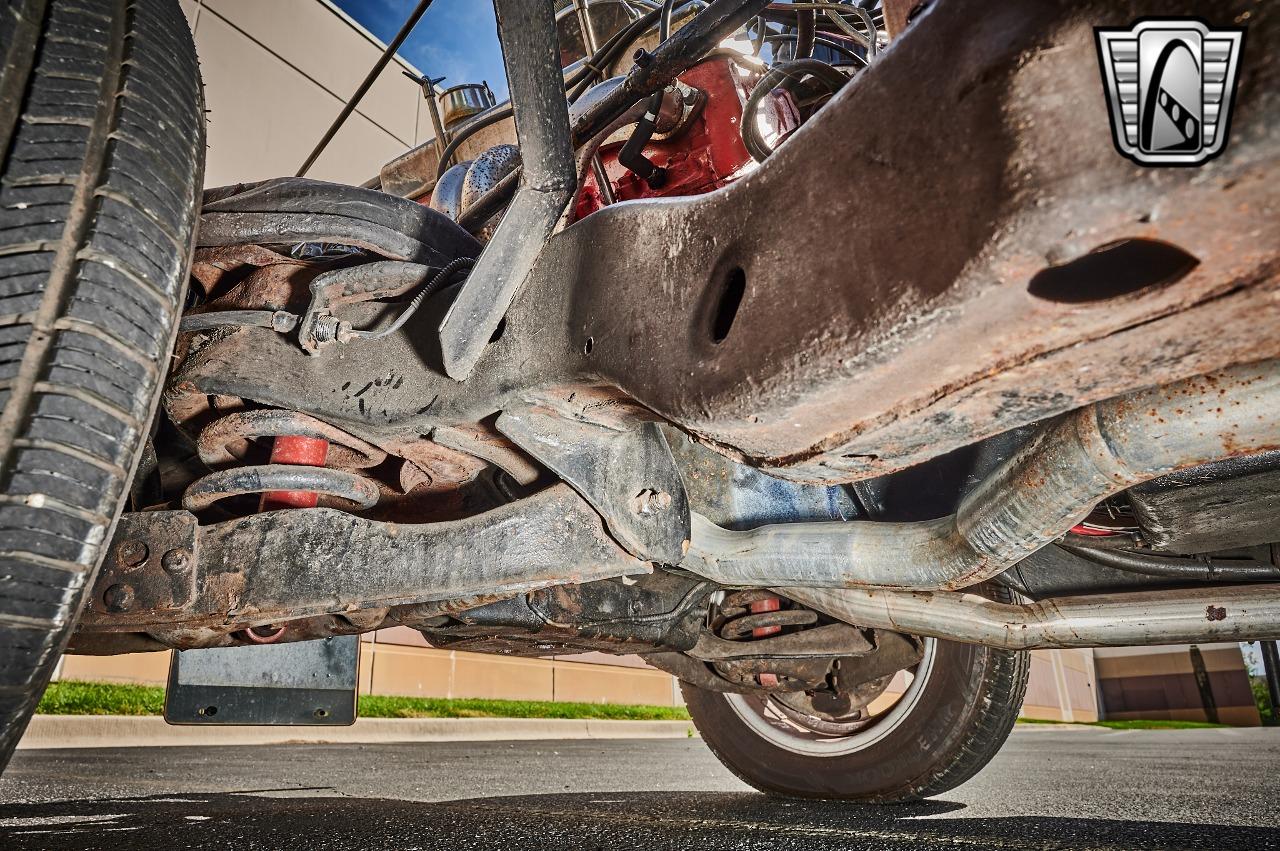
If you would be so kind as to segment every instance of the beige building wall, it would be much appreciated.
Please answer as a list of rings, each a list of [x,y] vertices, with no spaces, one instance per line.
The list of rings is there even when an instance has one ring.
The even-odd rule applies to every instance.
[[[1093,656],[1091,650],[1037,650],[1031,652],[1031,672],[1022,712],[1024,717],[1042,720],[1077,722],[1095,721],[1099,719]]]
[[[1107,648],[1094,651],[1102,707],[1106,718],[1116,720],[1139,719],[1206,721],[1210,719],[1196,674],[1191,644],[1138,648]],[[1233,643],[1198,645],[1204,672],[1219,722],[1237,726],[1260,726],[1261,720],[1251,689],[1240,645]]]
[[[209,146],[205,186],[217,186],[294,174],[381,53],[385,47],[334,6],[320,0],[180,0],[194,34],[205,86]],[[415,145],[432,138],[430,117],[420,87],[402,72],[420,73],[407,62],[390,62],[307,176],[357,185],[378,174],[381,165]]]

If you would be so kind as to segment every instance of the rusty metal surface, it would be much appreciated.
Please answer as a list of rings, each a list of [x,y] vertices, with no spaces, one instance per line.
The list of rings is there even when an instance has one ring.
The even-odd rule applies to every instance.
[[[236,625],[240,628],[332,613],[347,614],[364,609],[532,589],[554,584],[647,573],[650,566],[628,555],[607,535],[598,514],[566,485],[556,485],[518,502],[462,520],[418,525],[371,521],[331,508],[271,512],[200,528],[194,567],[194,593],[184,600],[133,615],[95,607],[82,623],[85,630],[137,631],[140,623],[157,627],[169,624],[186,628]],[[119,528],[152,548],[152,529],[162,542],[168,525],[150,514],[126,515]],[[195,518],[183,512],[169,512],[189,528],[194,530]],[[95,588],[95,598],[118,582]],[[115,574],[108,570],[101,575],[110,581]]]
[[[117,625],[122,628],[133,627],[182,612],[194,602],[197,594],[197,563],[200,553],[196,518],[185,511],[158,511],[139,514],[126,513],[119,519],[111,548],[99,572],[93,589],[79,622],[81,630],[91,630],[104,624]]]
[[[540,476],[540,468],[511,441],[486,421],[474,425],[454,427],[441,426],[434,429],[430,435],[435,444],[475,458],[483,459],[504,472],[520,485],[531,485]]]
[[[890,38],[896,38],[904,32],[908,24],[911,11],[922,5],[918,0],[885,0],[882,4],[882,11],[885,28]]]
[[[774,156],[767,167],[723,192],[665,206],[609,208],[568,230],[546,255],[546,269],[572,267],[574,254],[604,245],[581,270],[583,297],[567,317],[573,331],[596,339],[591,364],[653,408],[708,438],[789,475],[818,480],[850,479],[899,467],[982,437],[1136,387],[1276,353],[1277,275],[1280,271],[1280,191],[1272,178],[1280,148],[1280,22],[1275,11],[1235,2],[1215,9],[1224,22],[1248,7],[1251,43],[1237,99],[1232,146],[1212,169],[1149,171],[1129,164],[1111,148],[1090,26],[1098,21],[1203,10],[1199,4],[1065,3],[968,4],[938,3]],[[1034,273],[1122,238],[1163,239],[1198,258],[1196,270],[1172,285],[1082,305],[1063,305],[1027,295]],[[706,331],[720,280],[735,265],[745,270],[746,293],[730,334],[717,346]],[[928,93],[929,109],[902,109],[906,91]],[[843,222],[859,222],[856,240],[841,232]]]
[[[1146,546],[1155,550],[1176,553],[1200,553],[1280,541],[1280,511],[1276,511],[1280,490],[1280,449],[1171,474],[1131,489],[1129,497]]]
[[[199,649],[256,645],[263,643],[262,639],[253,637],[253,633],[237,624],[224,624],[219,626],[198,626],[148,625],[146,634],[91,632],[82,636],[76,652],[96,653],[99,646],[108,645],[126,635],[141,635],[165,647],[177,649]],[[378,628],[388,609],[363,610],[345,615],[324,615],[272,624],[279,629],[278,637],[273,637],[269,643],[290,643],[363,633]]]
[[[214,467],[244,462],[248,441],[268,437],[295,435],[324,440],[330,444],[328,451],[328,464],[341,468],[364,468],[377,466],[386,459],[388,453],[328,424],[296,412],[273,410],[252,410],[229,413],[204,428],[197,439],[197,452],[203,462]]]
[[[713,590],[709,584],[656,569],[652,574],[633,578],[553,586],[477,607],[472,600],[450,601],[444,604],[426,604],[393,610],[394,619],[420,629],[432,646],[524,656],[595,651],[618,654],[652,652],[656,649],[685,650],[694,646],[706,616],[708,598]]]
[[[570,421],[534,407],[506,410],[495,423],[497,429],[564,479],[601,513],[614,537],[637,557],[668,564],[678,564],[688,548],[690,531],[689,506],[680,474],[658,424],[645,422],[623,430]]]
[[[425,339],[445,302],[393,338],[361,345],[358,357],[307,359],[292,341],[260,328],[236,331],[242,358],[184,362],[178,376],[204,392],[239,396],[318,415],[364,437],[413,434],[476,421],[541,384],[609,383],[719,450],[796,481],[850,481],[901,468],[993,434],[1142,387],[1280,353],[1280,220],[1275,175],[1280,141],[1280,12],[1237,1],[1214,8],[1214,21],[1252,12],[1230,144],[1225,154],[1203,169],[1143,170],[1112,148],[1090,27],[1101,21],[1127,21],[1146,13],[1203,12],[1196,3],[1031,2],[993,6],[956,1],[931,6],[881,57],[750,177],[707,196],[612,206],[552,237],[470,379],[453,383]],[[1125,238],[1163,241],[1196,258],[1196,266],[1176,281],[1092,302],[1068,303],[1030,295],[1034,275]],[[723,341],[712,341],[712,319],[731,270],[744,272],[745,294]],[[358,402],[341,393],[313,394],[301,388],[383,382]],[[927,91],[930,109],[903,108],[918,101]],[[856,240],[843,229],[850,220],[860,223]]]
[[[875,648],[863,632],[846,624],[837,623],[814,627],[798,632],[747,641],[726,640],[707,633],[700,635],[697,644],[687,651],[690,656],[704,661],[830,658],[837,656],[855,656],[872,652]]]
[[[684,681],[712,691],[747,693],[796,693],[797,688],[828,690],[828,676],[834,674],[837,690],[852,706],[859,691],[873,692],[872,698],[888,684],[881,681],[921,661],[922,642],[893,632],[856,629],[846,624],[830,624],[791,635],[748,642],[723,641],[704,631],[695,646],[682,653],[668,652],[645,654],[646,661]]]

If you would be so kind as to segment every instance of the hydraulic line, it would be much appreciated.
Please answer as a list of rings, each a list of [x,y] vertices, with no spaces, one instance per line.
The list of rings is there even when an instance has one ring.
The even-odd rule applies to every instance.
[[[818,36],[814,36],[813,45],[825,47],[864,67],[868,64],[866,59],[860,56],[847,46],[829,38]],[[768,35],[765,40],[770,43],[796,41],[798,37],[796,33],[780,33]],[[814,49],[812,45],[809,50],[810,55]],[[809,56],[803,58],[813,58]]]
[[[663,101],[663,91],[659,90],[650,97],[647,108],[617,156],[618,163],[642,179],[651,190],[661,188],[666,183],[666,170],[656,165],[642,152],[652,138]],[[659,46],[670,38],[672,15],[676,0],[664,0],[659,19]]]
[[[1280,581],[1280,567],[1251,561],[1204,557],[1159,556],[1116,549],[1095,549],[1077,546],[1063,546],[1068,552],[1101,565],[1144,575],[1196,581],[1225,582]]]
[[[816,13],[812,10],[803,10],[798,13],[795,39],[796,43],[791,59],[803,59],[812,57],[816,39]]]
[[[473,258],[456,258],[445,266],[428,282],[420,290],[391,324],[383,328],[374,330],[352,330],[345,333],[346,340],[374,340],[387,337],[398,331],[416,312],[424,301],[444,285],[457,277],[459,273],[468,271],[476,264]]]

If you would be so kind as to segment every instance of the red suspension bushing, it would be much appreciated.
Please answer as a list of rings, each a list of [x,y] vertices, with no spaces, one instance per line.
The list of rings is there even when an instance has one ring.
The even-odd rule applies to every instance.
[[[781,607],[781,599],[775,596],[771,596],[750,603],[748,607],[750,612],[755,614],[779,611]],[[760,638],[769,636],[781,632],[782,627],[778,625],[757,627],[752,630],[752,638]]]
[[[325,467],[329,445],[328,440],[299,436],[278,436],[274,438],[270,463],[303,466]],[[260,512],[289,508],[307,508],[316,507],[318,503],[318,494],[313,491],[270,491],[262,494],[259,507]]]

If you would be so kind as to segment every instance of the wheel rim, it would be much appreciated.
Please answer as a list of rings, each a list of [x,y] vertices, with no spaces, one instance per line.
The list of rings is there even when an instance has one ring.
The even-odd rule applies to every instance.
[[[932,638],[925,638],[922,659],[909,671],[911,682],[895,703],[885,711],[873,717],[863,726],[848,735],[831,735],[806,727],[796,719],[794,711],[784,714],[770,697],[741,694],[725,694],[728,704],[750,729],[766,741],[782,749],[806,756],[829,757],[842,756],[871,747],[901,725],[918,704],[933,670],[936,656],[937,642]]]

